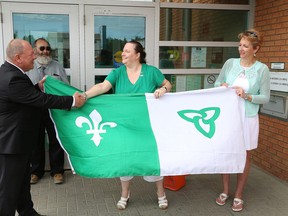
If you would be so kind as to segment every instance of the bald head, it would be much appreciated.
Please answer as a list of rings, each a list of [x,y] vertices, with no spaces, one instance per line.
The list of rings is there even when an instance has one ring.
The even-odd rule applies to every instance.
[[[23,52],[24,47],[23,44],[23,40],[18,39],[14,39],[10,41],[6,49],[6,52],[7,58],[9,61],[13,61],[14,56],[18,54],[22,54]]]
[[[35,56],[31,45],[27,41],[20,39],[14,39],[10,41],[6,49],[6,52],[7,60],[21,68],[24,72],[28,71],[33,68]]]

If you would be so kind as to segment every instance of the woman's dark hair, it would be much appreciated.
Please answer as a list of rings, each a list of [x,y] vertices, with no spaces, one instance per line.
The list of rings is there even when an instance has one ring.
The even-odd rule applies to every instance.
[[[135,51],[136,53],[140,53],[140,60],[139,60],[142,65],[143,63],[146,64],[146,52],[144,50],[143,46],[137,41],[132,40],[132,41],[127,42],[130,43],[131,43],[135,45]]]

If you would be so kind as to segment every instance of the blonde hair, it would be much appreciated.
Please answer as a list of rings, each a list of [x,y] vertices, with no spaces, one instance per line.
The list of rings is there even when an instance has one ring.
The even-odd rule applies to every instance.
[[[246,31],[239,34],[238,37],[240,41],[243,37],[244,38],[250,42],[251,42],[254,49],[257,47],[259,47],[260,48],[262,44],[263,40],[263,38],[259,31],[258,31],[254,29],[250,29]]]

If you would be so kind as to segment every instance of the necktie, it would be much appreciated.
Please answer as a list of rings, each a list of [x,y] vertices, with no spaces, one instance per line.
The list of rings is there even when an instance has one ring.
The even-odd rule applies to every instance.
[[[40,68],[40,79],[42,79],[45,75],[45,71],[44,73],[45,68],[46,67],[42,66]]]

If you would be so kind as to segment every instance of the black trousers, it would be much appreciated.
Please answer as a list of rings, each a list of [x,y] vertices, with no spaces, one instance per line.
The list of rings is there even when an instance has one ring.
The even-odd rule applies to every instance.
[[[42,120],[39,137],[39,141],[37,145],[32,154],[31,163],[31,174],[34,174],[41,178],[44,174],[45,170],[45,129],[46,129],[48,135],[49,143],[49,158],[51,171],[50,172],[51,177],[52,175],[53,177],[55,173],[64,173],[64,152],[59,143],[56,137],[56,133],[54,127],[54,125],[49,115],[49,111],[45,110],[43,113]]]
[[[29,216],[37,214],[33,207],[33,203],[31,198],[30,187],[30,166],[29,155],[23,154],[0,154],[0,216],[15,216],[16,209],[20,216]]]

